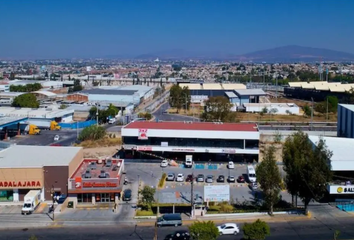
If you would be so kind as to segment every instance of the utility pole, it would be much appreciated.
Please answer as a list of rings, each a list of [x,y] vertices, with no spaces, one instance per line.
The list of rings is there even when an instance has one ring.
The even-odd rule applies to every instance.
[[[77,140],[79,138],[79,134],[78,121],[76,122],[77,132]]]
[[[312,104],[310,105],[312,105],[311,108],[311,132],[313,129],[313,115],[314,107],[313,98],[311,97]]]
[[[157,188],[157,206],[156,215],[155,230],[154,240],[158,240],[158,228],[157,223],[159,215],[159,189],[157,186],[156,190]]]
[[[326,99],[327,100],[326,103],[327,101],[326,112],[326,119],[328,122],[328,95]]]
[[[276,76],[276,101],[278,97],[278,76]]]
[[[96,103],[96,122],[97,120],[96,124],[98,127],[98,114],[99,116],[98,111],[98,106]]]
[[[194,171],[192,168],[192,172],[191,187],[191,218],[195,217],[194,216]],[[193,169],[193,166],[192,167]]]
[[[54,208],[55,200],[54,192],[55,194],[54,189],[54,185],[52,185],[51,193],[52,197],[52,215],[53,213],[52,218],[53,222],[55,219],[55,206]]]

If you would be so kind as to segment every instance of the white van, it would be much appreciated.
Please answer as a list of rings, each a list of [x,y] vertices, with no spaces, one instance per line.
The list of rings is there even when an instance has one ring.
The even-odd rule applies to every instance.
[[[248,179],[250,182],[254,182],[258,181],[256,179],[256,175],[255,168],[252,166],[248,166],[247,169],[247,173]]]
[[[185,158],[185,167],[188,168],[192,168],[193,164],[193,159],[192,161],[193,157],[192,155],[186,155]]]

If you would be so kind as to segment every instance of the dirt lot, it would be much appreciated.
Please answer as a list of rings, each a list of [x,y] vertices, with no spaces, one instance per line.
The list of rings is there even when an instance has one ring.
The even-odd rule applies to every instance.
[[[110,147],[104,147],[90,148],[86,148],[82,151],[84,151],[84,157],[87,158],[107,157],[113,155],[117,152],[117,148],[119,148],[119,146],[112,146]]]

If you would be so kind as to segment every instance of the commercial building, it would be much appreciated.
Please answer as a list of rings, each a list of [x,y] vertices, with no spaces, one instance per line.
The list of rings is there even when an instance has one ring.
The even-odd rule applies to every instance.
[[[243,106],[246,112],[257,113],[261,112],[266,108],[268,113],[273,114],[284,114],[282,115],[289,114],[293,114],[297,115],[300,114],[300,107],[293,103],[244,103]]]
[[[83,152],[81,147],[61,147],[39,146],[29,146],[11,145],[1,142],[0,147],[0,201],[5,201],[14,202],[23,201],[24,196],[31,190],[41,190],[41,200],[51,200],[52,191],[58,194],[68,194],[68,179],[75,171],[83,158]]]
[[[338,104],[338,109],[337,114],[338,112],[337,129],[337,136],[339,137],[354,138],[354,105],[344,104]]]
[[[333,173],[333,182],[329,183],[327,187],[329,195],[329,201],[342,201],[349,198],[351,202],[354,198],[354,157],[352,149],[354,145],[354,139],[343,138],[333,137],[322,137],[325,143],[328,148],[332,153],[331,162],[331,169]],[[309,139],[314,146],[318,145],[319,140],[319,136],[309,136]]]
[[[256,124],[246,124],[226,123],[214,122],[216,123],[193,122],[133,122],[123,127],[121,132],[122,136],[123,145],[125,152],[119,152],[122,156],[134,158],[145,158],[149,156],[144,153],[153,153],[159,156],[173,159],[175,158],[184,159],[185,154],[192,154],[194,160],[201,160],[205,161],[212,160],[223,161],[232,160],[240,162],[246,161],[250,162],[254,161],[258,161],[259,148],[258,147],[260,135]]]
[[[122,190],[122,175],[124,171],[124,160],[120,159],[115,159],[107,158],[105,159],[84,159],[81,163],[70,176],[68,183],[68,190],[70,201],[74,201],[74,206],[82,204],[94,204],[92,205],[103,203],[118,203],[119,198]]]
[[[193,98],[193,96],[205,96],[209,98],[210,97],[221,96],[225,96],[225,92],[243,89],[246,89],[246,86],[243,84],[233,84],[213,83],[204,83],[200,82],[202,83],[179,84],[180,87],[187,87],[190,91],[191,98]]]

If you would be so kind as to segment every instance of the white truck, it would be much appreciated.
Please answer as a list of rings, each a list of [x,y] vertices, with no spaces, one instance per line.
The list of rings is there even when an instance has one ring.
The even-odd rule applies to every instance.
[[[21,213],[25,215],[33,213],[33,212],[39,205],[41,201],[41,191],[39,190],[31,190],[25,195],[24,199],[24,203],[22,208]]]
[[[192,161],[193,157],[192,155],[186,155],[185,158],[185,167],[188,168],[192,168],[193,164],[193,159]]]

